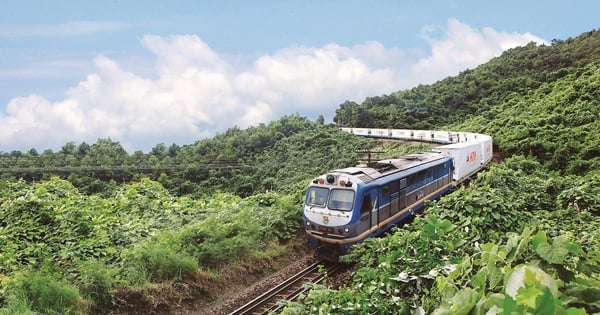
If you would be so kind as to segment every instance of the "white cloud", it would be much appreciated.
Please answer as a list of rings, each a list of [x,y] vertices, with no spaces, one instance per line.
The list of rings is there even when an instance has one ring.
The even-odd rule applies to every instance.
[[[500,32],[488,27],[479,31],[455,19],[449,19],[447,27],[443,31],[444,35],[442,39],[434,39],[431,35],[437,29],[433,27],[425,27],[423,37],[431,46],[431,55],[416,62],[413,67],[413,72],[419,75],[423,82],[432,82],[457,73],[484,63],[494,57],[498,56],[507,49],[524,45],[532,41],[541,44],[547,44],[544,40],[529,33],[524,34]]]
[[[127,71],[116,61],[105,56],[99,56],[94,59],[95,69],[81,82],[67,91],[65,100],[52,102],[40,96],[16,97],[9,102],[5,116],[0,111],[0,150],[61,148],[68,141],[93,143],[99,138],[109,137],[119,142],[130,151],[141,149],[146,151],[158,143],[188,144],[236,125],[243,128],[260,123],[266,123],[287,114],[298,113],[314,118],[320,113],[331,119],[336,108],[346,100],[362,101],[365,97],[379,95],[438,80],[468,68],[472,68],[498,55],[505,49],[540,39],[528,34],[508,34],[488,28],[478,31],[456,20],[449,20],[441,39],[432,39],[430,31],[425,31],[427,41],[431,46],[431,53],[423,57],[411,55],[398,48],[388,48],[375,41],[349,47],[331,44],[320,47],[295,46],[284,48],[272,54],[260,56],[241,67],[215,52],[199,37],[192,35],[164,37],[150,35],[143,37],[142,44],[153,54],[155,71],[151,76]]]

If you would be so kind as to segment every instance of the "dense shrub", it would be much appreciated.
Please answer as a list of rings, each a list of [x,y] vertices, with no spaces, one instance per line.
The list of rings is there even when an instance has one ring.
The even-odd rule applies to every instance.
[[[86,303],[80,296],[78,290],[63,279],[57,277],[56,273],[49,273],[42,271],[27,270],[18,273],[8,279],[3,280],[3,289],[6,293],[7,301],[7,306],[3,308],[6,311],[24,311],[24,313],[33,313],[37,312],[45,314],[80,314],[86,310]]]
[[[0,189],[0,271],[4,279],[0,291],[0,310],[28,310],[32,299],[40,300],[34,303],[45,303],[47,291],[40,291],[26,298],[11,295],[8,286],[20,270],[37,270],[46,264],[55,267],[46,273],[79,290],[79,294],[87,300],[91,311],[112,307],[114,290],[130,285],[140,287],[152,283],[181,281],[195,276],[199,269],[213,269],[238,260],[249,255],[262,256],[270,246],[284,244],[298,234],[301,217],[298,194],[282,195],[272,191],[245,198],[225,193],[217,193],[199,198],[174,196],[157,182],[145,179],[122,186],[110,197],[83,195],[67,181],[55,177],[48,180],[32,184],[17,182],[9,184],[10,189]]]
[[[198,269],[198,264],[195,258],[183,254],[179,248],[170,244],[163,242],[157,242],[152,240],[135,247],[122,253],[122,263],[125,265],[123,277],[128,279],[132,285],[142,285],[148,282],[157,283],[174,280],[175,281],[180,281],[187,278],[192,278]]]
[[[119,269],[108,264],[102,261],[94,260],[89,260],[78,263],[78,270],[76,278],[73,282],[79,290],[81,296],[90,302],[90,306],[92,313],[99,313],[112,307],[114,302],[113,293],[114,289],[125,285],[126,283],[119,274]]]

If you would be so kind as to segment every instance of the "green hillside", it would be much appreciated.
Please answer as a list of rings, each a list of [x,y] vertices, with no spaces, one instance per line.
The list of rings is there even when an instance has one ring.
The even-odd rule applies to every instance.
[[[484,130],[493,136],[498,147],[505,155],[523,154],[531,157],[543,164],[545,169],[556,171],[561,175],[584,175],[591,171],[600,169],[600,138],[598,134],[600,127],[600,59],[583,66],[577,70],[551,82],[545,83],[526,95],[509,97],[503,102],[492,105],[489,110],[482,114],[450,127],[462,129],[466,128]]]
[[[510,49],[498,57],[472,70],[467,70],[456,76],[447,78],[430,85],[420,85],[412,89],[381,96],[369,97],[362,103],[346,102],[337,110],[334,119],[341,126],[412,129],[432,129],[462,121],[468,116],[481,115],[491,110],[494,105],[503,104],[516,97],[526,96],[542,86],[556,81],[569,74],[577,74],[589,64],[597,61],[600,57],[600,32],[592,31],[583,34],[574,39],[556,40],[550,46],[537,46],[532,43],[527,46]]]

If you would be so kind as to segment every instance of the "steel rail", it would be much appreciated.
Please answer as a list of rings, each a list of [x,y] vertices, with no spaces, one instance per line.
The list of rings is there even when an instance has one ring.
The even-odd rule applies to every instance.
[[[290,301],[295,299],[308,289],[303,286],[308,283],[320,283],[329,275],[341,269],[342,264],[336,264],[325,266],[326,274],[321,271],[322,266],[325,265],[325,261],[317,261],[291,277],[260,295],[249,302],[230,313],[230,315],[253,314],[267,314],[281,309],[284,305],[278,305],[278,302],[284,300]]]

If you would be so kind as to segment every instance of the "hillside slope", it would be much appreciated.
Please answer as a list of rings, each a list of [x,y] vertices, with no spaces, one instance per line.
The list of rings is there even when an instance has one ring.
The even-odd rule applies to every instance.
[[[517,154],[530,156],[543,164],[546,170],[556,170],[562,175],[570,174],[585,175],[587,172],[600,169],[600,138],[597,134],[600,130],[600,61],[595,61],[584,66],[554,81],[546,83],[522,96],[509,95],[504,102],[492,105],[488,110],[459,124],[450,125],[449,129],[466,130],[475,130],[492,135],[499,149],[509,156]]]
[[[388,95],[369,97],[363,103],[345,102],[336,111],[335,122],[341,126],[389,128],[399,128],[430,129],[461,121],[470,116],[483,114],[488,111],[495,105],[504,103],[516,96],[525,96],[543,85],[552,83],[570,74],[576,74],[588,64],[600,59],[600,31],[595,30],[582,34],[574,39],[556,40],[550,45],[537,46],[532,43],[528,45],[511,49],[501,55],[474,69],[465,71],[456,76],[447,78],[430,85],[420,85],[412,89],[400,91]]]

